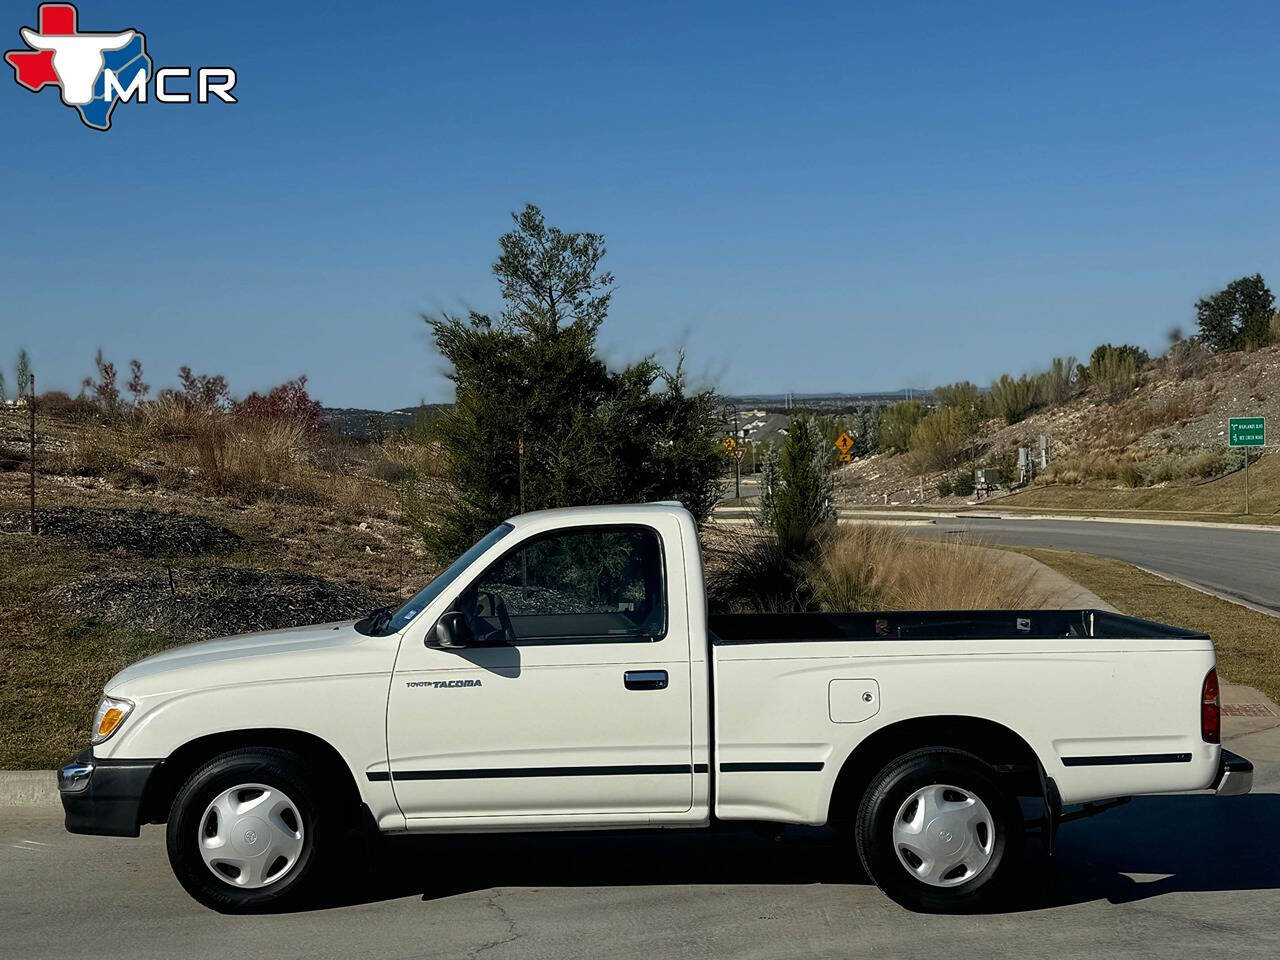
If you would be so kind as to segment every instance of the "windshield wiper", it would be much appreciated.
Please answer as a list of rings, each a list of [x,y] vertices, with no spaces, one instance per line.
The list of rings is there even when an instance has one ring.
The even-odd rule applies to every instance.
[[[361,632],[370,635],[379,635],[392,621],[396,606],[388,605],[376,609],[355,624],[356,628]]]

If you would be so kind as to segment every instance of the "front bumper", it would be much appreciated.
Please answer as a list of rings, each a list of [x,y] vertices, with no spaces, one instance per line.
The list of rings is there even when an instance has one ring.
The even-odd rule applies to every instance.
[[[1249,793],[1252,787],[1254,765],[1246,759],[1230,751],[1222,749],[1219,770],[1212,788],[1215,793],[1220,796],[1240,795]]]
[[[58,784],[65,815],[65,827],[71,833],[137,837],[140,832],[142,806],[147,784],[159,761],[134,759],[106,760],[94,758],[92,750],[88,750],[58,772]]]

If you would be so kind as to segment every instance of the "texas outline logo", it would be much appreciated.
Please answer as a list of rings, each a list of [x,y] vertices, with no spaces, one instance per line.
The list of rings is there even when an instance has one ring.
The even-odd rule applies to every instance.
[[[148,103],[148,83],[155,81],[155,100],[162,103],[192,103],[191,93],[168,90],[170,79],[191,77],[192,69],[169,67],[155,71],[147,51],[145,34],[133,27],[112,33],[78,31],[78,11],[74,3],[52,2],[38,5],[38,29],[23,26],[19,33],[29,49],[7,51],[3,57],[14,69],[16,82],[31,92],[40,92],[47,84],[59,87],[63,104],[76,109],[85,126],[101,131],[110,130],[112,114],[120,102]],[[199,104],[209,103],[210,92],[225,103],[238,102],[230,93],[236,82],[235,70],[224,67],[202,67],[197,71]]]

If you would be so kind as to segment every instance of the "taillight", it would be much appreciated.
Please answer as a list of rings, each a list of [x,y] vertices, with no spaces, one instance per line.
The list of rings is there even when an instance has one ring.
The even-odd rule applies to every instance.
[[[1201,731],[1202,739],[1208,743],[1220,743],[1221,731],[1221,715],[1219,684],[1215,668],[1210,670],[1203,682],[1201,702]]]

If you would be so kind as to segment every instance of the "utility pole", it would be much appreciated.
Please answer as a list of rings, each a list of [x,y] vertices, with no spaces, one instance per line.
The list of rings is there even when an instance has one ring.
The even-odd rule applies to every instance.
[[[519,510],[520,514],[525,512],[524,469],[524,437],[522,432],[518,440],[518,490]]]
[[[741,457],[735,445],[734,455],[735,471],[735,499],[741,499]],[[739,412],[735,405],[733,409],[734,421],[734,438],[736,446],[739,436]]]
[[[1249,462],[1249,448],[1245,446],[1244,450],[1245,454],[1244,475],[1244,487],[1245,515],[1249,515],[1250,511],[1249,498],[1249,476],[1248,472]]]
[[[30,534],[35,535],[37,531],[36,514],[36,431],[35,405],[36,403],[35,376],[32,372],[29,377],[30,390],[28,403],[29,411],[30,471],[30,505],[29,528]]]

